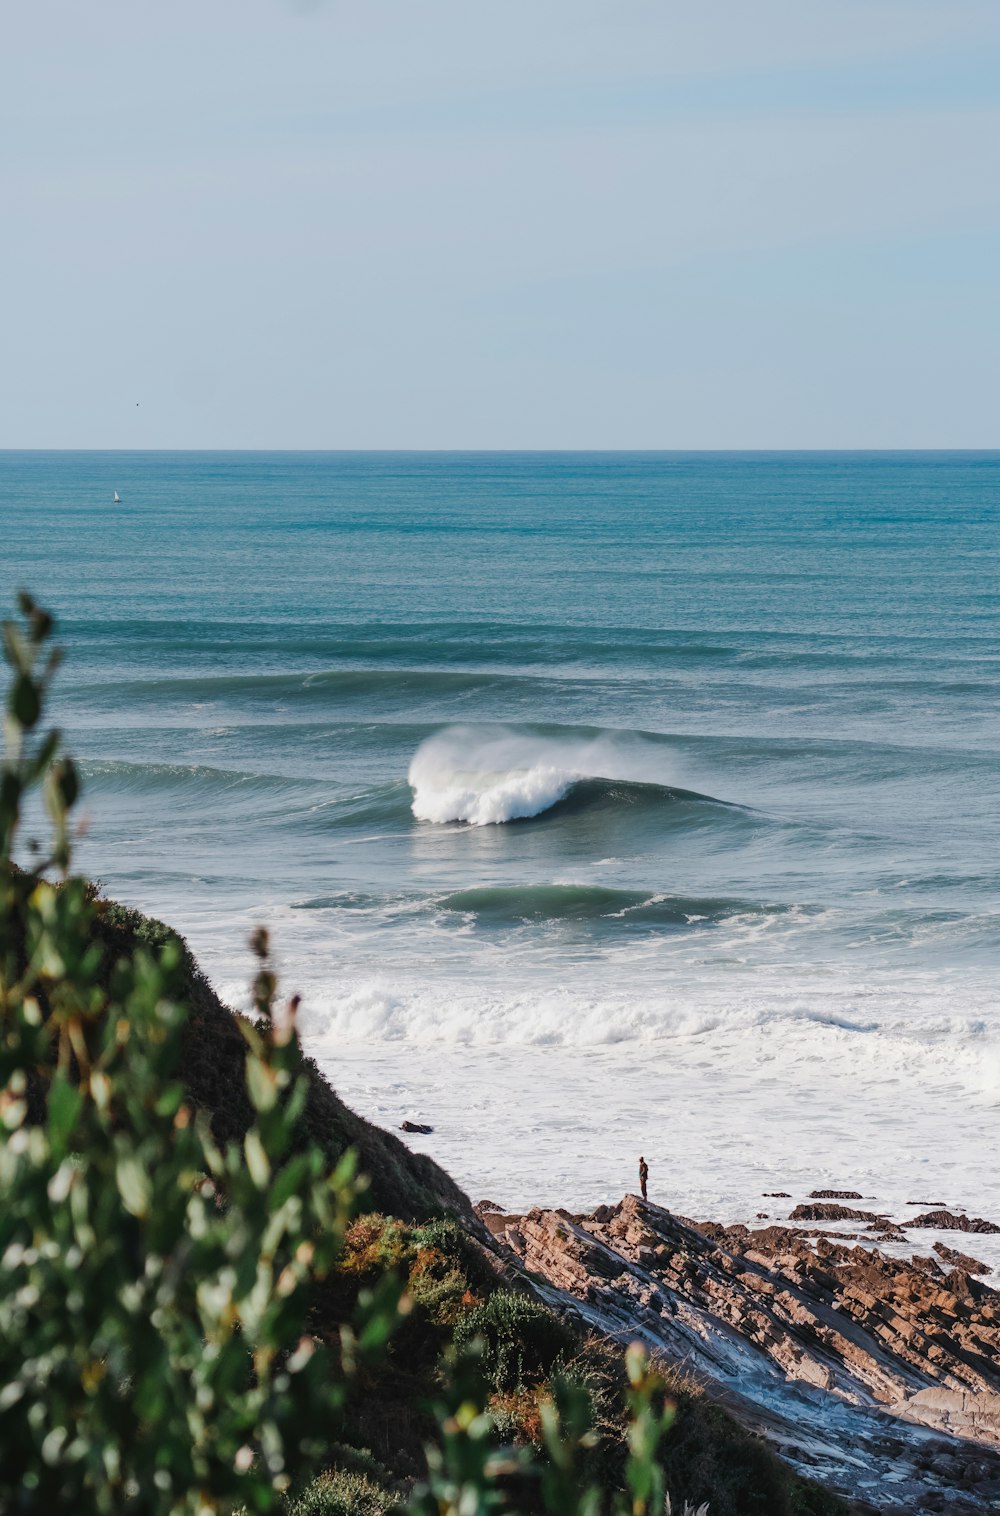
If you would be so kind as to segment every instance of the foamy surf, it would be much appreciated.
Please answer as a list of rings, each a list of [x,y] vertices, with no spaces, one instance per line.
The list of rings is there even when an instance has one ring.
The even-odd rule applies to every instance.
[[[416,1111],[436,1129],[426,1148],[472,1192],[517,1208],[551,1200],[581,1209],[616,1197],[631,1185],[638,1151],[655,1161],[658,1197],[679,1212],[753,1223],[760,1212],[781,1218],[767,1192],[786,1191],[803,1198],[815,1185],[844,1185],[891,1200],[891,1210],[905,1215],[907,1202],[933,1198],[995,1218],[1000,1208],[1000,1190],[988,1140],[997,1092],[998,1040],[960,1019],[943,1028],[934,988],[913,982],[856,996],[843,984],[825,992],[819,972],[807,983],[727,983],[695,999],[689,983],[633,982],[619,989],[504,979],[499,968],[492,981],[435,986],[376,979],[306,996],[303,1023],[308,1049],[357,1110],[391,1128]],[[989,991],[969,988],[973,1009],[980,1011]],[[987,1260],[1000,1264],[1000,1238]]]
[[[476,826],[498,824],[539,815],[563,799],[580,776],[545,765],[496,775],[455,772],[445,775],[435,772],[423,774],[416,758],[410,769],[410,783],[414,790],[412,809],[416,819],[439,823],[462,822]]]

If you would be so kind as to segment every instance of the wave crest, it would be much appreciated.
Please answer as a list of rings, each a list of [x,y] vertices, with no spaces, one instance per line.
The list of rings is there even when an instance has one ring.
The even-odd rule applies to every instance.
[[[426,739],[415,752],[407,775],[413,792],[412,813],[417,819],[434,823],[462,822],[475,826],[494,825],[538,816],[578,795],[585,805],[599,799],[636,799],[639,792],[656,803],[678,798],[705,800],[712,798],[672,786],[664,772],[666,755],[647,746],[640,747],[608,733],[592,740],[547,736],[509,729],[452,726]]]
[[[462,822],[477,826],[498,824],[539,815],[565,798],[578,776],[545,764],[540,764],[525,770],[494,776],[467,776],[460,774],[444,777],[437,774],[414,777],[414,766],[410,771],[410,782],[414,789],[413,814],[418,819],[437,823]]]

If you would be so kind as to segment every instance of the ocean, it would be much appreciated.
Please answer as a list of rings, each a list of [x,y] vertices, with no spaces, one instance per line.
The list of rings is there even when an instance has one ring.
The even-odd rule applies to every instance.
[[[355,1108],[393,1128],[407,1117],[435,1127],[418,1139],[477,1198],[578,1207],[621,1197],[645,1153],[653,1195],[687,1214],[742,1220],[767,1209],[764,1192],[841,1184],[899,1206],[927,1198],[1000,1216],[994,1149],[1000,1100],[1000,453],[12,453],[0,454],[0,594],[6,608],[22,584],[56,612],[67,656],[53,710],[84,773],[86,828],[76,860],[112,894],[176,925],[231,1005],[247,1004],[252,924],[270,925],[284,990],[302,992],[307,1046]]]

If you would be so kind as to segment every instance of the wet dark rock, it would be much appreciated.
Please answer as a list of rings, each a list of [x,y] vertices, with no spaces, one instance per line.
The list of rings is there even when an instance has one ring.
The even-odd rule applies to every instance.
[[[946,1264],[970,1274],[978,1274],[991,1275],[993,1271],[991,1267],[971,1256],[949,1247],[941,1242],[935,1242],[932,1249]]]
[[[800,1204],[791,1211],[789,1220],[820,1221],[864,1221],[885,1229],[888,1224],[888,1218],[869,1212],[830,1202]]]
[[[791,1198],[790,1194],[787,1192],[764,1192],[762,1198]]]
[[[408,1133],[419,1134],[429,1134],[433,1132],[433,1127],[429,1125],[413,1122],[405,1119],[401,1124],[400,1130]]]
[[[925,1228],[962,1231],[967,1233],[988,1234],[1000,1234],[1000,1225],[982,1218],[972,1218],[943,1209],[937,1209],[907,1220],[906,1226],[912,1228]]]
[[[822,1189],[811,1192],[808,1198],[812,1200],[859,1200],[864,1198],[860,1192],[849,1190]]]

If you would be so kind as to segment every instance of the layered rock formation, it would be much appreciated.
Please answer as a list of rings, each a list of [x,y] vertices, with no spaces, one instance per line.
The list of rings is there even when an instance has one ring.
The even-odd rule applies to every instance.
[[[966,1515],[1000,1508],[1000,1293],[971,1276],[965,1255],[904,1260],[852,1242],[778,1224],[759,1230],[688,1221],[630,1195],[621,1204],[578,1217],[558,1209],[511,1216],[484,1208],[481,1214],[502,1249],[513,1253],[554,1306],[621,1340],[638,1340],[697,1377],[744,1422],[767,1437],[794,1466],[876,1511]]]

